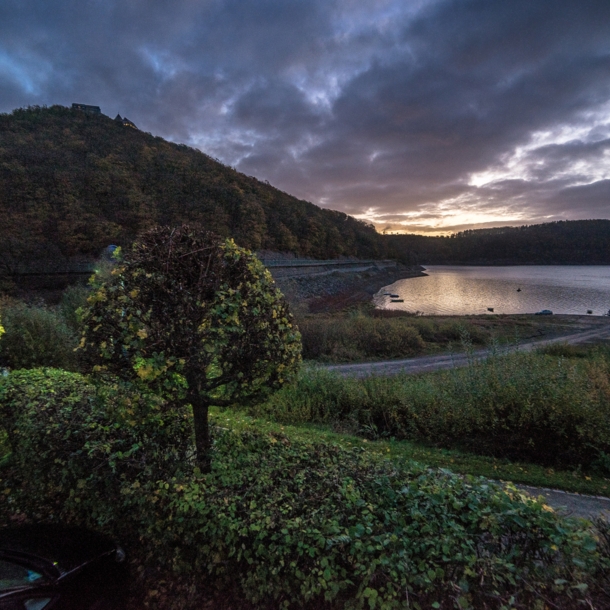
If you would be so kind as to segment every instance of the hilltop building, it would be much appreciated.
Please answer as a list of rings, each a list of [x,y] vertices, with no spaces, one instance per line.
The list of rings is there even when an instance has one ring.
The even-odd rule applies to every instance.
[[[131,128],[137,129],[137,126],[131,121],[128,118],[124,117],[124,118],[119,114],[117,114],[116,118],[115,116],[115,121],[119,122],[124,126],[133,127]]]
[[[101,114],[101,110],[99,106],[97,106],[82,104],[72,103],[72,110],[79,110],[91,114]]]

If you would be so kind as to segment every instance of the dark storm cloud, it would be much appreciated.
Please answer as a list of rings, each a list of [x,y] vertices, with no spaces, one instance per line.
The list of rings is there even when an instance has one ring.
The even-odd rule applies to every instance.
[[[107,115],[125,114],[144,130],[193,145],[237,168],[308,200],[374,220],[381,226],[403,224],[416,230],[539,221],[563,218],[609,217],[610,67],[610,2],[603,1],[531,0],[492,3],[487,0],[291,0],[74,1],[6,0],[0,9],[0,111],[30,104],[81,102],[99,104]]]

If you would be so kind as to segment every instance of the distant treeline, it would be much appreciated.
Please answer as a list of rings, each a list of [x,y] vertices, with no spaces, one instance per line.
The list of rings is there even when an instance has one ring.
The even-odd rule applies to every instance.
[[[252,177],[246,176],[187,146],[174,144],[106,117],[58,106],[21,109],[0,116],[0,263],[5,267],[25,261],[97,256],[109,244],[127,245],[141,231],[153,225],[196,222],[224,236],[232,236],[241,245],[254,250],[293,252],[299,256],[326,259],[348,256],[363,258],[399,257],[400,253],[388,251],[386,240],[370,225],[339,212],[326,210],[296,198]]]
[[[522,264],[610,264],[610,220],[584,220],[580,221],[561,221],[536,225],[464,231],[448,237],[429,237],[414,235],[387,235],[390,250],[400,251],[404,257],[414,263],[427,264],[479,264],[483,265]]]

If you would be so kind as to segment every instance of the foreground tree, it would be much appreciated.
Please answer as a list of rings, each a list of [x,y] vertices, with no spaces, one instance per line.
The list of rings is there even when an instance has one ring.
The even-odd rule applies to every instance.
[[[85,328],[81,345],[97,371],[108,371],[123,378],[140,380],[159,392],[192,404],[198,464],[203,471],[209,470],[211,457],[208,412],[210,406],[224,406],[260,400],[289,380],[297,370],[301,360],[300,336],[283,297],[276,288],[270,274],[255,256],[232,241],[194,227],[186,225],[176,229],[155,228],[143,234],[113,271],[110,279],[96,287],[83,314]]]

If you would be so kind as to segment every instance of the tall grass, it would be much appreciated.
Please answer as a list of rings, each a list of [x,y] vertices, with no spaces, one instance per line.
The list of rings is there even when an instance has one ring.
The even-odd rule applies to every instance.
[[[373,437],[386,436],[427,442],[436,446],[461,448],[475,453],[557,466],[580,465],[605,469],[609,466],[610,444],[610,358],[608,353],[598,352],[586,360],[574,361],[532,353],[496,355],[483,362],[473,360],[464,368],[418,376],[374,377],[359,379],[346,378],[315,368],[306,369],[293,386],[283,389],[256,412],[284,423],[327,423]]]
[[[427,343],[440,344],[458,343],[466,330],[474,343],[484,344],[490,340],[491,332],[465,320],[456,320],[428,319],[420,317],[380,317],[357,311],[352,313],[330,316],[298,316],[298,322],[303,344],[303,355],[305,359],[332,362],[341,362],[380,358],[394,358],[414,356],[423,352]]]

